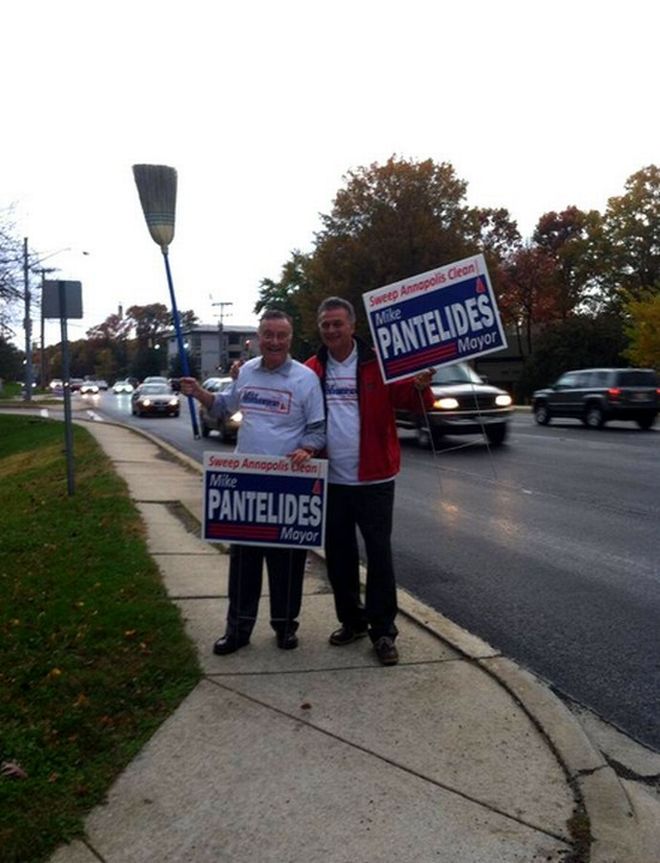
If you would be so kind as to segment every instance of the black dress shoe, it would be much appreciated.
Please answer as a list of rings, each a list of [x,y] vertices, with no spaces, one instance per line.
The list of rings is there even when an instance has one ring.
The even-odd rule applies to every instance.
[[[329,636],[329,644],[336,646],[341,646],[349,644],[367,635],[367,628],[357,630],[345,625],[343,625]]]
[[[280,649],[289,650],[297,648],[298,644],[298,638],[296,634],[292,632],[287,632],[283,633],[278,633],[276,637],[277,641],[277,645]]]
[[[227,655],[232,653],[245,646],[249,643],[249,638],[229,634],[225,634],[214,643],[213,648],[213,653],[217,655]]]
[[[399,654],[392,637],[383,636],[376,641],[373,646],[380,663],[385,666],[392,666],[397,664],[399,660]]]

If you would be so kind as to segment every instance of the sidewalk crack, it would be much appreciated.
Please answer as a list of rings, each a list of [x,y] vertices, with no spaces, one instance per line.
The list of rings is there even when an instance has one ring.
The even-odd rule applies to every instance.
[[[230,686],[217,680],[206,677],[209,682],[231,693],[237,697],[242,698],[278,714],[301,725],[359,751],[408,774],[481,807],[508,820],[554,839],[569,847],[572,843],[570,838],[535,824],[525,819],[502,810],[492,804],[470,795],[450,785],[429,777],[414,769],[406,766],[371,749],[314,724],[251,695],[235,690]]]

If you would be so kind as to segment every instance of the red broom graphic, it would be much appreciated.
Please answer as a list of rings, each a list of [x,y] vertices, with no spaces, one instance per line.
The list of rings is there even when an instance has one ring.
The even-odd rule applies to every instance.
[[[190,376],[189,364],[182,337],[180,322],[169,263],[168,248],[174,237],[177,173],[175,169],[167,166],[139,164],[132,167],[143,211],[151,237],[159,246],[163,255],[171,301],[172,313],[176,336],[181,367],[185,376]],[[194,438],[200,437],[193,397],[188,395],[188,401]]]

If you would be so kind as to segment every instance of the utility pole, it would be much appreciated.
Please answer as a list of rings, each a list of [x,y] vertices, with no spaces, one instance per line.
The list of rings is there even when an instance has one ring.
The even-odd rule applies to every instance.
[[[215,317],[219,317],[218,329],[219,333],[219,363],[221,371],[225,371],[225,367],[227,362],[224,341],[223,323],[225,315],[224,309],[233,306],[233,302],[217,302],[210,305],[220,308],[220,313]]]
[[[32,363],[31,324],[29,276],[28,255],[28,238],[24,236],[23,251],[24,298],[25,315],[24,320],[25,344],[25,381],[24,400],[29,402],[32,398],[32,380],[33,376]]]
[[[45,320],[43,310],[43,294],[46,274],[56,272],[58,268],[40,268],[33,271],[41,274],[41,292],[40,343],[40,387],[44,390],[47,380],[45,361]]]

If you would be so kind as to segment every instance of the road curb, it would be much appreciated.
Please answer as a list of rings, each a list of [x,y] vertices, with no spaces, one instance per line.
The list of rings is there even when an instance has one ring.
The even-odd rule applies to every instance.
[[[571,829],[576,848],[581,848],[580,863],[651,863],[631,850],[637,823],[634,808],[624,786],[598,749],[593,744],[578,721],[558,696],[553,693],[548,683],[504,656],[489,644],[423,603],[403,588],[397,587],[400,612],[478,666],[507,691],[540,731],[565,771],[578,805],[586,816],[587,824],[574,823]],[[148,432],[117,422],[109,423],[144,437],[187,468],[199,474],[204,472],[201,464]],[[76,422],[87,424],[93,420],[77,418]],[[362,567],[362,579],[367,574]],[[323,559],[323,553],[314,552]]]
[[[631,856],[630,848],[637,827],[634,809],[623,785],[600,751],[596,749],[578,721],[558,696],[553,693],[548,683],[502,655],[490,645],[414,597],[399,586],[398,593],[400,611],[461,654],[473,661],[507,691],[540,731],[566,773],[578,805],[578,818],[569,826],[576,848],[582,848],[583,856],[578,859],[594,863],[651,863],[651,861]],[[579,823],[580,806],[586,815],[587,825]]]

